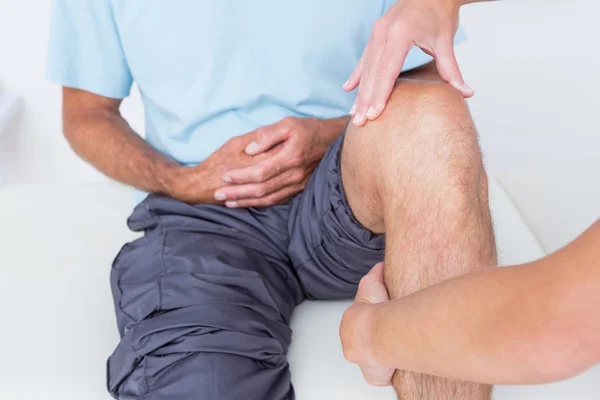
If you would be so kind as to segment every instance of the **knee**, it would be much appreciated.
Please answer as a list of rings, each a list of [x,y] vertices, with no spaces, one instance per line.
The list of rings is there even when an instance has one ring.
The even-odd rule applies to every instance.
[[[396,86],[391,96],[386,112],[382,117],[381,124],[385,126],[384,131],[389,133],[385,140],[400,142],[406,153],[414,154],[416,160],[428,155],[433,157],[432,161],[443,162],[453,161],[456,163],[480,165],[481,158],[476,131],[466,103],[462,97],[456,90],[446,83],[431,81],[401,81]]]
[[[365,145],[372,150],[371,159],[379,164],[379,169],[390,173],[380,173],[381,187],[406,194],[417,193],[421,202],[429,194],[436,197],[443,196],[448,199],[455,198],[459,200],[472,199],[473,189],[480,190],[486,179],[476,131],[465,102],[461,95],[448,84],[432,81],[399,80],[393,91],[386,109],[378,119],[369,123],[363,128],[351,128],[357,132],[365,130],[358,135]]]

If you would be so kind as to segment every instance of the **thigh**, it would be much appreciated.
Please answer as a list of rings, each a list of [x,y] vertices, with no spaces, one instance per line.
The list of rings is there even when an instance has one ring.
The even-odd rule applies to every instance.
[[[286,255],[287,239],[286,229],[288,209],[284,207],[267,210],[231,210],[217,206],[190,206],[165,197],[152,196],[136,208],[129,221],[130,228],[146,231],[144,237],[124,247],[115,260],[111,274],[111,281],[121,340],[108,362],[108,385],[112,394],[123,399],[187,399],[194,398],[226,400],[244,398],[285,400],[293,396],[285,353],[292,337],[288,324],[293,308],[303,297]]]
[[[343,135],[334,142],[311,177],[304,192],[293,200],[289,228],[290,235],[289,254],[307,297],[311,299],[346,299],[354,296],[360,279],[378,262],[384,259],[385,235],[375,233],[364,227],[355,217],[349,205],[342,180],[340,158],[345,135]]]

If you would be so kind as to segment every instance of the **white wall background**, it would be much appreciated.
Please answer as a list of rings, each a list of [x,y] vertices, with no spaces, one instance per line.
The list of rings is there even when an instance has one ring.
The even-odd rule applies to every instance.
[[[479,131],[488,168],[492,173],[540,162],[587,161],[600,159],[600,69],[600,35],[597,18],[600,13],[600,3],[594,0],[511,0],[468,5],[462,9],[462,23],[468,33],[468,41],[457,49],[457,55],[467,81],[477,92],[470,104]],[[0,0],[0,89],[20,95],[23,99],[21,110],[7,133],[0,138],[0,156],[8,184],[103,180],[101,175],[76,158],[61,135],[60,108],[60,89],[44,81],[44,71],[49,25],[50,0]],[[143,131],[143,111],[138,93],[134,90],[134,95],[124,103],[124,113],[139,132]]]

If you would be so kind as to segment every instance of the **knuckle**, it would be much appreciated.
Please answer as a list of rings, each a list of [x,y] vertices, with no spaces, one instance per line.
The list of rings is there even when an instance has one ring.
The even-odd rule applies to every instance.
[[[254,194],[255,197],[263,197],[266,193],[266,188],[263,186],[265,185],[262,185],[255,189]]]
[[[258,138],[262,138],[266,136],[267,136],[267,134],[266,130],[262,127],[259,128],[255,130],[256,136]]]
[[[236,145],[235,144],[239,143],[240,139],[239,135],[231,138],[225,143],[232,145]]]
[[[405,25],[398,21],[397,21],[393,23],[392,23],[389,29],[389,34],[395,37],[402,36],[405,32]]]
[[[254,174],[255,181],[259,182],[263,182],[265,180],[266,176],[266,170],[263,168],[259,169],[258,168]]]
[[[290,124],[287,128],[288,132],[289,130],[289,135],[292,140],[298,140],[300,133],[299,135],[299,131],[297,123],[290,123]]]
[[[387,77],[389,73],[389,69],[387,67],[379,66],[371,66],[368,70],[369,75],[372,77],[377,79]]]
[[[361,278],[359,282],[359,286],[361,286],[365,285],[368,280],[367,276],[365,276]]]
[[[293,155],[290,160],[291,165],[295,167],[299,167],[303,165],[305,160],[305,158],[303,154],[299,153],[300,154]]]
[[[386,30],[386,21],[380,18],[374,22],[371,33],[373,37],[377,37]]]
[[[372,63],[368,61],[365,61],[364,65],[363,63],[363,71],[369,72],[375,68],[375,65]]]
[[[292,174],[291,181],[294,183],[299,184],[303,181],[305,177],[305,173],[303,171],[299,170]]]
[[[290,116],[285,116],[278,124],[278,130],[289,130],[293,128],[294,126],[294,118]]]
[[[273,205],[277,204],[277,198],[273,196],[269,196],[269,197],[265,199],[265,205],[269,206],[273,206]]]
[[[386,67],[380,66],[376,68],[375,73],[375,77],[378,78],[384,78],[388,76],[390,72],[388,68]]]

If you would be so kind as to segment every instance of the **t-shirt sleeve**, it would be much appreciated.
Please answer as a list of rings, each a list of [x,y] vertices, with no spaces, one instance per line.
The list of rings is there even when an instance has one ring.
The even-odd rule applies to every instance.
[[[129,95],[133,80],[124,54],[112,8],[111,0],[53,0],[48,58],[47,63],[46,76],[49,81],[65,86],[88,91],[108,98],[123,98]]]

